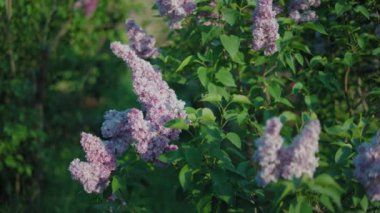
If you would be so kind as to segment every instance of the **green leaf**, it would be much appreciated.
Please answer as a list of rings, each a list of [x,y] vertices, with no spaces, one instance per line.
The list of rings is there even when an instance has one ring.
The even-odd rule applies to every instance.
[[[207,102],[216,103],[220,103],[222,100],[222,96],[218,94],[212,93],[214,94],[208,94],[204,95],[200,101]]]
[[[303,56],[299,53],[297,53],[294,55],[299,64],[302,66],[304,65],[304,61]]]
[[[360,202],[360,206],[361,206],[363,211],[366,212],[367,212],[368,207],[369,203],[367,196],[364,196]]]
[[[351,5],[350,5],[343,1],[339,1],[341,2],[337,2],[335,5],[335,11],[338,16],[342,15],[345,12],[351,9]]]
[[[370,19],[370,14],[369,12],[364,6],[360,5],[356,7],[355,10],[357,12],[359,12],[368,19]]]
[[[346,52],[344,56],[344,62],[347,66],[351,67],[353,64],[353,57],[351,52]]]
[[[185,120],[181,119],[177,118],[179,119],[174,119],[169,121],[164,125],[166,128],[179,129],[187,130],[189,129],[189,125],[188,124]]]
[[[188,164],[184,165],[181,169],[179,173],[179,180],[180,184],[184,190],[187,190],[190,184],[191,180],[191,171],[188,165],[186,165]]]
[[[341,164],[347,163],[345,162],[347,161],[349,157],[352,152],[350,148],[344,147],[340,147],[342,148],[339,148],[335,155],[335,162]]]
[[[289,54],[286,54],[285,62],[286,60],[286,62],[293,72],[294,74],[296,71],[294,60],[290,53],[288,53]]]
[[[230,71],[230,69],[222,67],[215,75],[216,79],[224,85],[227,86],[232,87],[236,87],[236,85],[233,76]]]
[[[231,132],[227,134],[226,137],[229,141],[239,149],[241,149],[241,141],[239,135],[233,132]]]
[[[288,121],[297,121],[298,116],[294,113],[289,111],[284,111],[280,116],[281,121],[284,123]]]
[[[333,205],[331,201],[328,196],[324,195],[320,195],[322,196],[319,199],[320,201],[329,211],[334,212],[335,212],[334,206]]]
[[[318,32],[325,35],[329,35],[328,34],[325,29],[324,26],[319,23],[308,22],[303,25],[306,28],[308,28]]]
[[[243,95],[234,94],[232,97],[232,98],[231,102],[235,103],[246,104],[252,104],[248,97],[247,97]]]
[[[200,81],[202,85],[202,86],[206,88],[208,84],[209,80],[207,76],[207,69],[204,67],[200,67],[200,69],[199,67],[197,71],[198,77],[198,78]]]
[[[380,55],[380,47],[377,48],[372,51],[373,56],[374,55]]]
[[[203,108],[201,111],[201,115],[200,122],[204,124],[213,124],[215,122],[216,118],[213,113],[209,108]]]
[[[190,56],[186,57],[179,66],[176,71],[177,72],[183,70],[191,61],[193,57],[191,54]]]
[[[240,38],[236,36],[233,35],[229,36],[225,35],[221,35],[220,37],[222,44],[229,54],[230,54],[231,58],[235,58],[238,52],[240,44]]]
[[[235,10],[228,8],[223,8],[221,9],[223,17],[226,21],[226,22],[232,26],[235,24],[236,20],[239,15],[239,14],[240,13]]]
[[[116,176],[113,176],[111,186],[113,194],[114,193],[120,189],[120,184]]]

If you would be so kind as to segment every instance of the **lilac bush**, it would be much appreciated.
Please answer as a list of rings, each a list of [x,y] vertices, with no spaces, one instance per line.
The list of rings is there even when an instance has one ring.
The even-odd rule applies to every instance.
[[[112,193],[118,196],[124,192],[129,199],[136,188],[128,182],[133,175],[123,176],[124,171],[135,171],[128,166],[129,154],[123,154],[129,147],[133,148],[140,158],[148,163],[150,171],[168,173],[166,177],[175,174],[175,178],[167,181],[175,192],[192,201],[193,212],[216,212],[221,209],[233,212],[261,212],[265,211],[282,212],[321,212],[366,211],[377,206],[367,200],[380,201],[378,182],[377,143],[359,145],[368,133],[379,129],[377,104],[378,82],[379,48],[369,48],[380,44],[374,33],[378,24],[370,8],[374,3],[351,3],[323,1],[323,7],[313,10],[322,3],[317,0],[291,0],[287,2],[267,0],[247,1],[223,1],[157,0],[156,4],[161,15],[168,20],[171,29],[166,46],[160,44],[160,52],[156,46],[156,41],[132,20],[127,22],[129,45],[116,41],[111,43],[111,51],[127,64],[132,73],[132,88],[141,107],[119,111],[111,110],[105,114],[101,132],[105,141],[83,145],[85,152],[89,154],[85,163],[75,159],[70,167],[73,178],[80,181],[88,192],[101,192],[108,184],[111,173],[114,173]],[[140,177],[135,178],[144,183],[148,193],[152,192],[150,179],[161,177]],[[164,79],[171,82],[186,103],[180,100]],[[116,172],[116,159],[123,155],[119,168]],[[119,180],[128,186],[118,187]],[[358,154],[352,162],[357,146]],[[263,127],[263,120],[267,120],[264,132]],[[106,148],[90,148],[101,145]],[[292,134],[297,131],[298,135],[293,138]],[[321,51],[321,44],[327,51]]]

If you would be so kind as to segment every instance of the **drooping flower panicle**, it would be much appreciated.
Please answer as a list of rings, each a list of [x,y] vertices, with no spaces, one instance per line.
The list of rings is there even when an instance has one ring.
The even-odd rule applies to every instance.
[[[253,37],[253,49],[256,50],[264,49],[264,55],[271,55],[277,52],[276,41],[279,37],[278,30],[279,26],[275,17],[278,11],[273,9],[273,0],[258,0],[256,7],[253,13],[253,29],[252,33]]]
[[[160,163],[157,159],[159,155],[165,152],[176,150],[178,146],[168,143],[178,138],[181,131],[177,129],[164,128],[165,123],[176,118],[185,118],[186,114],[184,110],[184,102],[177,99],[175,92],[169,88],[168,84],[163,80],[160,72],[154,69],[150,63],[142,59],[128,46],[124,45],[119,42],[115,42],[111,44],[111,48],[116,55],[124,60],[128,64],[132,71],[133,83],[133,88],[139,100],[143,107],[143,111],[134,108],[123,111],[109,110],[105,115],[101,130],[103,136],[108,141],[103,141],[99,138],[90,134],[82,133],[81,144],[86,154],[87,162],[82,162],[78,159],[73,160],[69,166],[69,170],[74,180],[80,181],[87,193],[101,193],[108,185],[111,172],[116,169],[116,156],[122,154],[131,143],[144,160]]]
[[[364,186],[367,191],[368,197],[373,201],[380,201],[380,141],[380,130],[373,138],[371,143],[365,143],[361,144],[358,148],[358,155],[354,158],[353,163],[355,167],[354,175],[360,183]]]
[[[155,38],[152,36],[147,35],[145,31],[144,31],[136,24],[134,20],[128,20],[126,24],[126,27],[129,41],[129,45],[135,52],[138,56],[145,59],[158,57],[156,56],[160,55],[158,50],[155,46],[156,42]]]
[[[160,72],[154,69],[150,63],[138,57],[134,51],[129,47],[118,42],[113,42],[111,45],[114,54],[124,60],[129,66],[132,71],[133,87],[134,91],[138,97],[139,102],[142,104],[145,115],[145,119],[142,112],[136,109],[128,115],[134,118],[129,120],[131,134],[138,152],[140,153],[145,160],[154,160],[167,149],[171,140],[177,139],[181,131],[177,129],[164,128],[164,124],[170,120],[177,118],[185,118],[186,116],[184,109],[184,102],[177,99],[175,92],[169,88],[168,84],[163,80]],[[133,124],[137,127],[132,128]]]
[[[282,165],[281,170],[282,168],[281,176],[286,179],[290,180],[294,177],[299,178],[304,174],[312,178],[315,171],[318,166],[318,159],[315,155],[318,151],[318,142],[321,129],[320,124],[318,120],[308,122],[299,135],[293,139],[293,143],[289,146],[281,150],[280,157]]]
[[[184,18],[189,15],[194,11],[196,7],[196,3],[192,0],[157,0],[156,2],[159,9],[160,13],[162,16],[166,16],[169,20],[169,25],[171,29],[178,29],[182,27],[181,23]]]
[[[288,146],[283,146],[283,139],[280,135],[280,131],[283,126],[278,118],[273,118],[267,121],[265,134],[256,141],[257,148],[254,154],[254,160],[259,163],[260,169],[256,177],[258,185],[263,186],[276,181],[281,177],[290,181],[293,177],[300,178],[303,174],[312,177],[318,165],[318,159],[315,155],[318,151],[318,143],[320,131],[320,125],[318,120],[311,121],[307,124],[299,135],[293,139],[293,143]]]
[[[289,14],[290,17],[295,21],[299,23],[303,22],[314,21],[318,20],[318,17],[315,11],[311,10],[311,7],[317,7],[321,4],[320,0],[291,0],[288,6]]]
[[[282,127],[282,123],[278,118],[274,118],[267,121],[265,133],[263,136],[256,141],[256,145],[257,149],[254,155],[254,160],[257,161],[261,169],[258,173],[256,177],[256,182],[257,180],[258,185],[263,186],[267,185],[268,183],[277,181],[280,175],[280,170],[279,172],[278,166],[280,165],[279,152],[281,148],[283,143],[283,139],[280,135],[280,131]]]

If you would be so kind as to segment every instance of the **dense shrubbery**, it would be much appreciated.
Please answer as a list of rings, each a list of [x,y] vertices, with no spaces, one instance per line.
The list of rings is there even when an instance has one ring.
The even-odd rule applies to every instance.
[[[379,172],[376,165],[380,153],[377,149],[379,137],[373,139],[372,146],[368,143],[379,129],[380,59],[380,4],[375,1],[311,1],[303,0],[279,1],[261,0],[179,1],[174,6],[172,1],[158,0],[158,10],[166,17],[172,29],[166,45],[157,44],[161,53],[155,58],[142,60],[138,57],[150,58],[154,42],[151,37],[144,37],[142,31],[130,32],[128,36],[139,35],[137,39],[130,39],[132,50],[116,42],[112,47],[115,54],[127,62],[133,74],[133,88],[142,107],[118,113],[114,111],[106,114],[101,134],[108,142],[103,143],[96,139],[81,138],[88,162],[74,161],[69,168],[73,177],[82,182],[88,192],[102,192],[95,207],[105,211],[156,212],[278,212],[295,212],[376,211],[379,207]],[[107,63],[112,60],[110,54],[97,58],[98,63],[106,63],[98,68],[107,80],[121,71],[122,62]],[[182,117],[180,104],[161,79],[161,74],[179,98],[185,102],[186,119]],[[7,97],[24,87],[16,86],[12,87],[4,86],[1,103],[7,103]],[[45,134],[29,134],[28,128],[27,135],[13,140],[24,141],[31,137],[50,138],[49,131],[37,131]],[[3,67],[12,70],[12,56],[11,51]],[[77,63],[86,61],[77,54],[69,57]],[[23,132],[12,127],[3,129],[4,136],[10,131]],[[9,119],[4,123],[20,124],[20,120]],[[12,72],[6,72],[3,79],[12,79]],[[1,112],[9,112],[8,105],[4,105]],[[178,129],[183,130],[178,140],[170,141],[177,138]],[[103,93],[96,89],[85,94]],[[37,105],[33,115],[40,116]],[[89,49],[82,49],[81,54],[88,54]],[[94,88],[100,83],[92,80]],[[7,169],[13,168],[4,160]],[[61,132],[60,125],[53,130]],[[9,105],[16,113],[20,110]],[[27,146],[28,153],[34,148]],[[40,60],[35,65],[43,66]],[[86,26],[78,24],[77,29]],[[4,51],[13,50],[9,46]],[[79,134],[70,138],[79,138]],[[60,74],[52,72],[52,76]]]

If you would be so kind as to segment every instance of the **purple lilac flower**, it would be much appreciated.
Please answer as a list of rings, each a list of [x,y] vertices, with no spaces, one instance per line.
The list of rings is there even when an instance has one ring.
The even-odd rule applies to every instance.
[[[288,7],[289,11],[289,15],[292,19],[298,23],[318,20],[318,17],[314,10],[309,9],[312,7],[318,7],[320,4],[320,0],[291,0]]]
[[[74,180],[76,180],[80,181],[83,186],[85,191],[88,193],[99,193],[103,191],[108,185],[109,183],[109,179],[111,172],[109,169],[104,166],[100,164],[94,163],[82,162],[78,159],[74,159],[71,163],[69,167],[69,170]]]
[[[312,121],[307,124],[299,135],[293,139],[293,143],[287,147],[283,145],[283,139],[280,135],[280,131],[283,126],[278,118],[274,118],[267,121],[265,134],[256,141],[257,149],[254,154],[254,160],[260,165],[260,170],[257,175],[256,178],[258,185],[263,186],[276,181],[280,177],[290,180],[294,177],[299,178],[303,175],[306,175],[312,177],[318,165],[318,159],[315,155],[318,151],[318,143],[320,131],[320,125],[318,120]]]
[[[355,167],[354,175],[358,180],[365,188],[369,197],[373,201],[380,201],[380,141],[380,130],[373,139],[371,143],[365,143],[361,144],[358,148],[358,155],[354,158],[353,163]]]
[[[84,187],[85,191],[89,193],[101,193],[108,185],[111,172],[116,169],[116,156],[122,154],[131,142],[143,159],[159,164],[157,157],[164,152],[172,151],[178,148],[176,145],[170,145],[169,142],[178,138],[181,130],[165,128],[164,125],[167,121],[177,118],[186,118],[183,101],[178,100],[174,92],[162,78],[161,73],[153,68],[150,63],[138,57],[134,51],[128,46],[124,45],[119,42],[115,42],[110,45],[114,53],[128,63],[133,73],[133,87],[144,109],[146,120],[142,111],[134,108],[123,111],[109,110],[105,115],[101,130],[103,137],[108,139],[108,141],[103,141],[99,138],[90,134],[82,133],[81,144],[86,154],[87,162],[82,162],[78,159],[73,160],[69,166],[69,170],[74,180],[80,181]]]
[[[126,27],[129,40],[129,45],[135,52],[139,57],[147,59],[148,58],[154,58],[158,56],[159,52],[157,48],[155,48],[156,41],[154,37],[150,36],[147,35],[145,31],[144,31],[136,24],[134,20],[130,20],[126,23]]]
[[[181,131],[177,129],[164,128],[164,124],[173,119],[186,117],[184,110],[184,102],[177,99],[175,92],[169,88],[168,84],[163,80],[160,72],[154,69],[150,63],[138,57],[134,51],[129,47],[118,42],[113,42],[111,45],[114,54],[124,60],[129,66],[132,71],[133,87],[134,91],[138,97],[139,102],[142,104],[145,115],[145,119],[142,111],[135,109],[131,110],[128,114],[129,130],[135,142],[135,146],[138,153],[146,160],[154,160],[162,153],[169,148],[169,141],[177,139]]]
[[[87,133],[81,133],[81,144],[86,154],[87,162],[82,162],[78,159],[74,159],[69,166],[69,170],[74,180],[77,180],[81,182],[86,192],[90,193],[94,192],[99,193],[107,187],[109,183],[109,178],[112,171],[116,169],[116,156],[115,158],[113,143],[103,143],[100,138]]]
[[[195,10],[196,6],[195,2],[192,0],[157,0],[156,2],[158,6],[161,15],[169,18],[169,24],[170,28],[174,29],[178,29],[181,28],[181,23],[184,18],[189,15]]]
[[[293,139],[293,143],[288,147],[281,149],[280,155],[282,166],[281,171],[282,169],[281,176],[284,178],[290,180],[294,177],[299,178],[304,174],[312,178],[315,171],[318,166],[318,159],[315,155],[318,151],[318,147],[319,135],[321,131],[319,120],[315,120],[308,123],[299,135]]]
[[[264,186],[271,182],[275,182],[279,178],[280,172],[278,168],[280,161],[278,152],[279,152],[283,143],[283,139],[280,135],[280,131],[282,127],[282,124],[278,118],[274,118],[269,120],[268,120],[266,124],[266,128],[264,136],[260,138],[256,141],[256,146],[257,148],[254,154],[254,160],[257,161],[260,167],[260,170],[255,178],[259,186]]]
[[[88,17],[92,15],[95,11],[97,7],[98,1],[99,0],[78,0],[74,5],[75,8],[80,8],[84,10],[86,16]]]
[[[264,49],[264,55],[270,55],[274,54],[277,50],[276,41],[279,37],[278,30],[278,24],[275,17],[277,13],[273,8],[272,4],[274,0],[258,0],[257,5],[253,14],[253,29],[252,33],[253,37],[253,49],[256,50]]]

